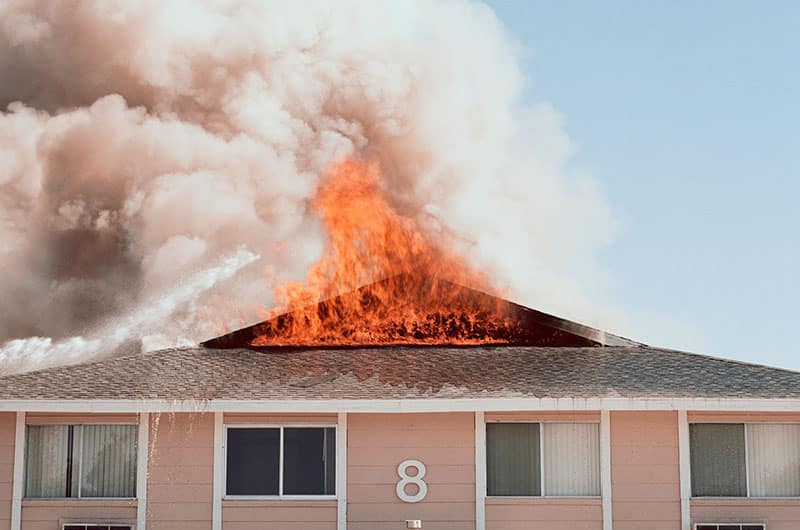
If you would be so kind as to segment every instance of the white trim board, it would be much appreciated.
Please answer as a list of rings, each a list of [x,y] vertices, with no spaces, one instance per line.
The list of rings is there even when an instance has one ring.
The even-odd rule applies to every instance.
[[[486,516],[485,512],[486,508],[487,487],[486,464],[486,425],[484,412],[475,412],[474,418],[475,424],[475,472],[476,502],[475,507],[476,523],[475,530],[485,530],[486,526]]]
[[[136,485],[137,507],[137,517],[136,530],[146,530],[147,500],[148,465],[149,449],[149,413],[140,413],[139,418],[137,448],[137,481]]]
[[[681,520],[681,530],[691,530],[691,465],[689,449],[690,441],[688,415],[686,410],[678,410],[678,417],[679,466],[680,494]]]
[[[500,398],[478,399],[441,399],[334,400],[214,400],[206,401],[182,400],[0,400],[0,411],[87,413],[193,412],[306,413],[370,412],[379,413],[543,411],[630,410],[674,411],[679,410],[704,411],[767,412],[800,412],[800,399],[680,398]]]
[[[610,410],[601,410],[600,435],[600,471],[603,530],[613,530],[612,480],[611,431]]]
[[[24,480],[24,469],[26,434],[26,412],[16,412],[14,453],[13,476],[10,530],[20,530],[21,526],[21,516]]]

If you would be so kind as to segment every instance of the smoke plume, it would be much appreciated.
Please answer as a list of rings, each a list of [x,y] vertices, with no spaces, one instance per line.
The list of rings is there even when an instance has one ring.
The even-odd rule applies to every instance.
[[[565,168],[573,149],[560,114],[545,104],[527,108],[518,102],[525,82],[514,43],[487,5],[464,0],[399,2],[125,1],[0,0],[0,159],[0,370],[15,370],[111,354],[124,345],[145,349],[201,340],[257,319],[277,283],[301,277],[322,251],[325,236],[309,202],[330,164],[347,157],[369,160],[381,167],[382,189],[395,210],[435,238],[459,249],[476,267],[488,271],[521,302],[603,324],[587,293],[598,276],[593,257],[614,233],[614,221],[592,179],[575,177]]]

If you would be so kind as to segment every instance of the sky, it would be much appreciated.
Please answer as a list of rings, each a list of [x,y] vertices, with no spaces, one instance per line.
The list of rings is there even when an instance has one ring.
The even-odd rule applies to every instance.
[[[520,0],[492,0],[487,2],[517,39],[527,79],[524,103],[548,102],[565,115],[566,128],[577,148],[571,163],[572,171],[589,173],[600,182],[621,225],[616,237],[599,258],[610,279],[601,301],[624,309],[632,337],[645,343],[800,370],[800,280],[800,34],[800,2],[778,0],[761,3],[734,1],[613,2]]]

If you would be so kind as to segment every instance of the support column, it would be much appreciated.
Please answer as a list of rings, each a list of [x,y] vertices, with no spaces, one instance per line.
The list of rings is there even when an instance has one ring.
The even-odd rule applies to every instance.
[[[602,506],[603,530],[613,530],[612,495],[612,486],[611,445],[611,435],[610,414],[610,410],[601,410],[600,438],[601,490]]]
[[[475,525],[476,530],[485,530],[486,524],[485,504],[486,500],[486,435],[485,412],[475,412],[475,419],[475,508],[475,516],[476,520]]]
[[[213,467],[212,508],[212,530],[222,530],[222,510],[223,486],[225,478],[223,475],[224,465],[224,435],[223,412],[214,412],[214,426]]]
[[[336,455],[336,484],[337,506],[337,530],[347,530],[347,452],[348,448],[347,441],[347,413],[338,413],[337,424]]]
[[[691,465],[689,449],[690,444],[688,414],[686,410],[678,410],[679,459],[680,489],[681,517],[681,530],[691,530],[691,509],[690,505],[691,493]]]
[[[10,530],[20,530],[21,526],[21,515],[22,501],[24,489],[24,461],[26,438],[26,412],[16,412],[14,456],[11,516],[11,523]]]
[[[149,452],[149,413],[140,413],[139,416],[137,454],[137,478],[136,485],[137,507],[137,530],[146,530],[147,498],[148,464]]]

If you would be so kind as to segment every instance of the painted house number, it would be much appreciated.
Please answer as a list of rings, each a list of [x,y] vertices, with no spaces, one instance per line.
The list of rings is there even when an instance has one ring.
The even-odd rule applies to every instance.
[[[422,501],[426,497],[428,490],[427,484],[423,480],[426,474],[426,467],[421,461],[410,459],[402,462],[398,465],[397,472],[400,478],[396,486],[396,493],[399,499],[408,503],[414,503]],[[411,495],[407,493],[406,488],[409,484],[416,486],[418,490],[415,494]],[[414,468],[418,471],[412,476],[408,474],[408,468]]]

